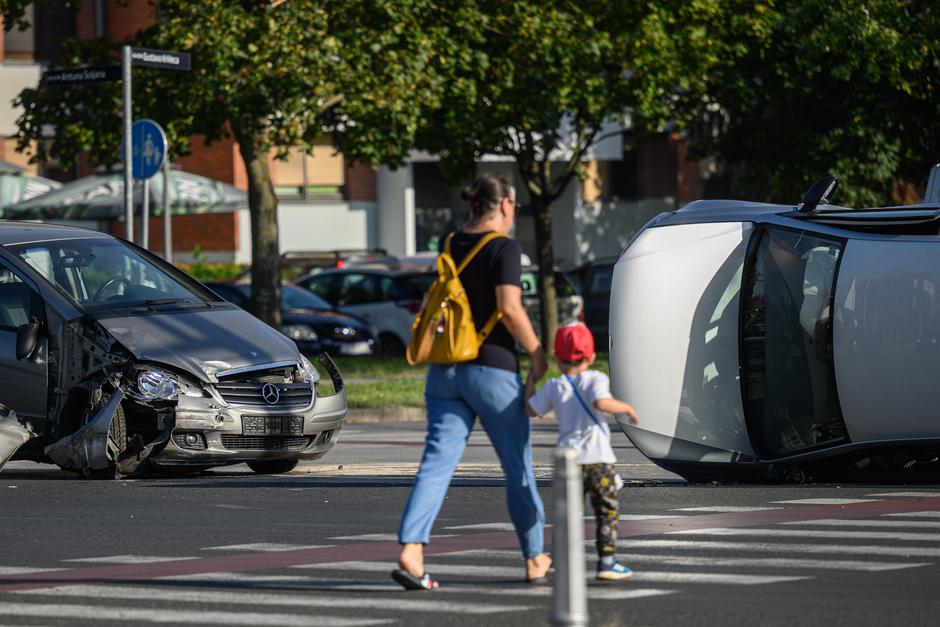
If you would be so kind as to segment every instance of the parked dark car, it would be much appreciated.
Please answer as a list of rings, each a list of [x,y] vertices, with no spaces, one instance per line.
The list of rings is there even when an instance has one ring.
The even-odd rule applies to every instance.
[[[347,355],[372,355],[377,344],[368,324],[362,320],[333,310],[330,304],[309,291],[285,284],[281,292],[282,333],[293,340],[304,354],[318,354],[324,351],[332,354]],[[247,308],[251,292],[251,285],[213,282],[205,284],[225,300],[243,308]]]
[[[589,328],[593,335],[596,348],[599,352],[606,352],[609,347],[608,327],[611,289],[614,265],[617,259],[607,259],[590,262],[567,274],[574,283],[579,285],[584,304],[583,309],[583,322]]]
[[[377,329],[378,334],[379,354],[387,356],[403,355],[410,336],[411,324],[419,310],[426,288],[436,279],[436,274],[404,272],[376,269],[351,269],[322,271],[299,278],[295,284],[326,300],[338,311],[362,318]]]

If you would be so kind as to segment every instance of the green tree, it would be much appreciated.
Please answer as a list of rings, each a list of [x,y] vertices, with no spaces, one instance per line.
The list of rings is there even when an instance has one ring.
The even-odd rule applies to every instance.
[[[192,72],[174,72],[143,68],[134,69],[134,115],[151,117],[165,126],[175,151],[187,150],[185,138],[198,133],[212,140],[230,132],[238,144],[247,169],[252,245],[253,313],[276,327],[280,325],[277,204],[268,166],[269,151],[277,149],[283,157],[290,146],[309,146],[320,134],[331,133],[351,157],[372,163],[399,163],[412,144],[423,112],[436,107],[436,72],[429,68],[437,40],[444,34],[428,16],[440,15],[431,0],[292,0],[288,2],[205,0],[159,0],[161,21],[134,36],[132,45],[190,52],[193,60]],[[52,142],[38,141],[40,159],[55,158],[70,164],[81,151],[89,151],[95,163],[109,164],[115,161],[121,136],[119,85],[88,85],[55,89],[27,89],[18,98],[25,111],[18,122],[21,149],[42,138],[45,125],[56,127]],[[118,42],[71,41],[54,68],[115,60]]]
[[[801,0],[797,2],[767,2],[767,28],[746,33],[738,40],[744,53],[719,66],[708,76],[707,98],[697,104],[696,144],[698,153],[717,155],[735,193],[754,198],[795,204],[813,180],[830,173],[843,181],[835,201],[852,206],[870,206],[905,201],[903,181],[923,184],[931,164],[940,159],[940,12],[935,2],[887,0]]]
[[[706,0],[629,3],[613,0],[538,0],[507,3],[499,0],[472,1],[476,15],[471,21],[453,22],[453,38],[462,44],[451,72],[443,106],[430,117],[428,126],[419,135],[419,145],[440,155],[442,168],[453,180],[466,179],[476,161],[486,153],[513,157],[535,213],[537,259],[540,269],[541,337],[552,338],[557,322],[553,261],[551,206],[578,173],[584,154],[599,138],[604,122],[612,121],[627,125],[636,133],[684,125],[677,105],[702,93],[709,71],[740,51],[711,35],[733,17],[739,25],[764,19],[751,3]]]

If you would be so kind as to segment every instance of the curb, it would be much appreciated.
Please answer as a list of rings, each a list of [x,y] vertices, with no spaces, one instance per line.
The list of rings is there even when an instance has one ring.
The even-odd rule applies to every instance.
[[[422,422],[426,421],[426,412],[424,407],[417,407],[395,406],[393,407],[371,408],[366,409],[360,408],[352,408],[348,410],[344,423],[352,423],[403,422]]]

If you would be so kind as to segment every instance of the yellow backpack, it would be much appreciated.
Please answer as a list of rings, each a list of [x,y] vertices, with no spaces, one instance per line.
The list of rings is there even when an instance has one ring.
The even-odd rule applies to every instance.
[[[483,328],[478,332],[474,323],[468,297],[459,277],[461,273],[484,246],[494,239],[507,236],[490,232],[479,241],[457,267],[451,254],[452,232],[446,240],[443,251],[437,256],[438,278],[429,288],[411,330],[411,337],[406,353],[407,363],[414,365],[423,363],[450,364],[474,360],[478,355],[479,348],[500,319],[502,314],[497,310],[493,313]]]

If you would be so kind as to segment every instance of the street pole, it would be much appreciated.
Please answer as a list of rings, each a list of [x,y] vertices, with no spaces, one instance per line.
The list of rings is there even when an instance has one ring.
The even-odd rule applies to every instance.
[[[125,45],[122,49],[123,116],[124,130],[123,142],[124,146],[124,203],[125,225],[125,239],[134,242],[134,217],[132,175],[133,159],[132,148],[132,96],[131,73],[131,46]]]
[[[562,446],[554,451],[554,519],[553,546],[555,562],[554,591],[550,623],[557,626],[572,627],[586,627],[588,623],[583,526],[583,497],[581,471],[577,461],[578,455],[576,449]]]
[[[149,250],[149,188],[150,190],[149,179],[144,179],[142,182],[143,187],[141,231],[141,244],[144,248]]]
[[[170,186],[170,162],[168,157],[164,162],[162,175],[163,177],[163,198],[162,198],[164,249],[164,257],[167,262],[172,263],[173,259],[172,240],[172,218],[170,210],[169,192]]]

